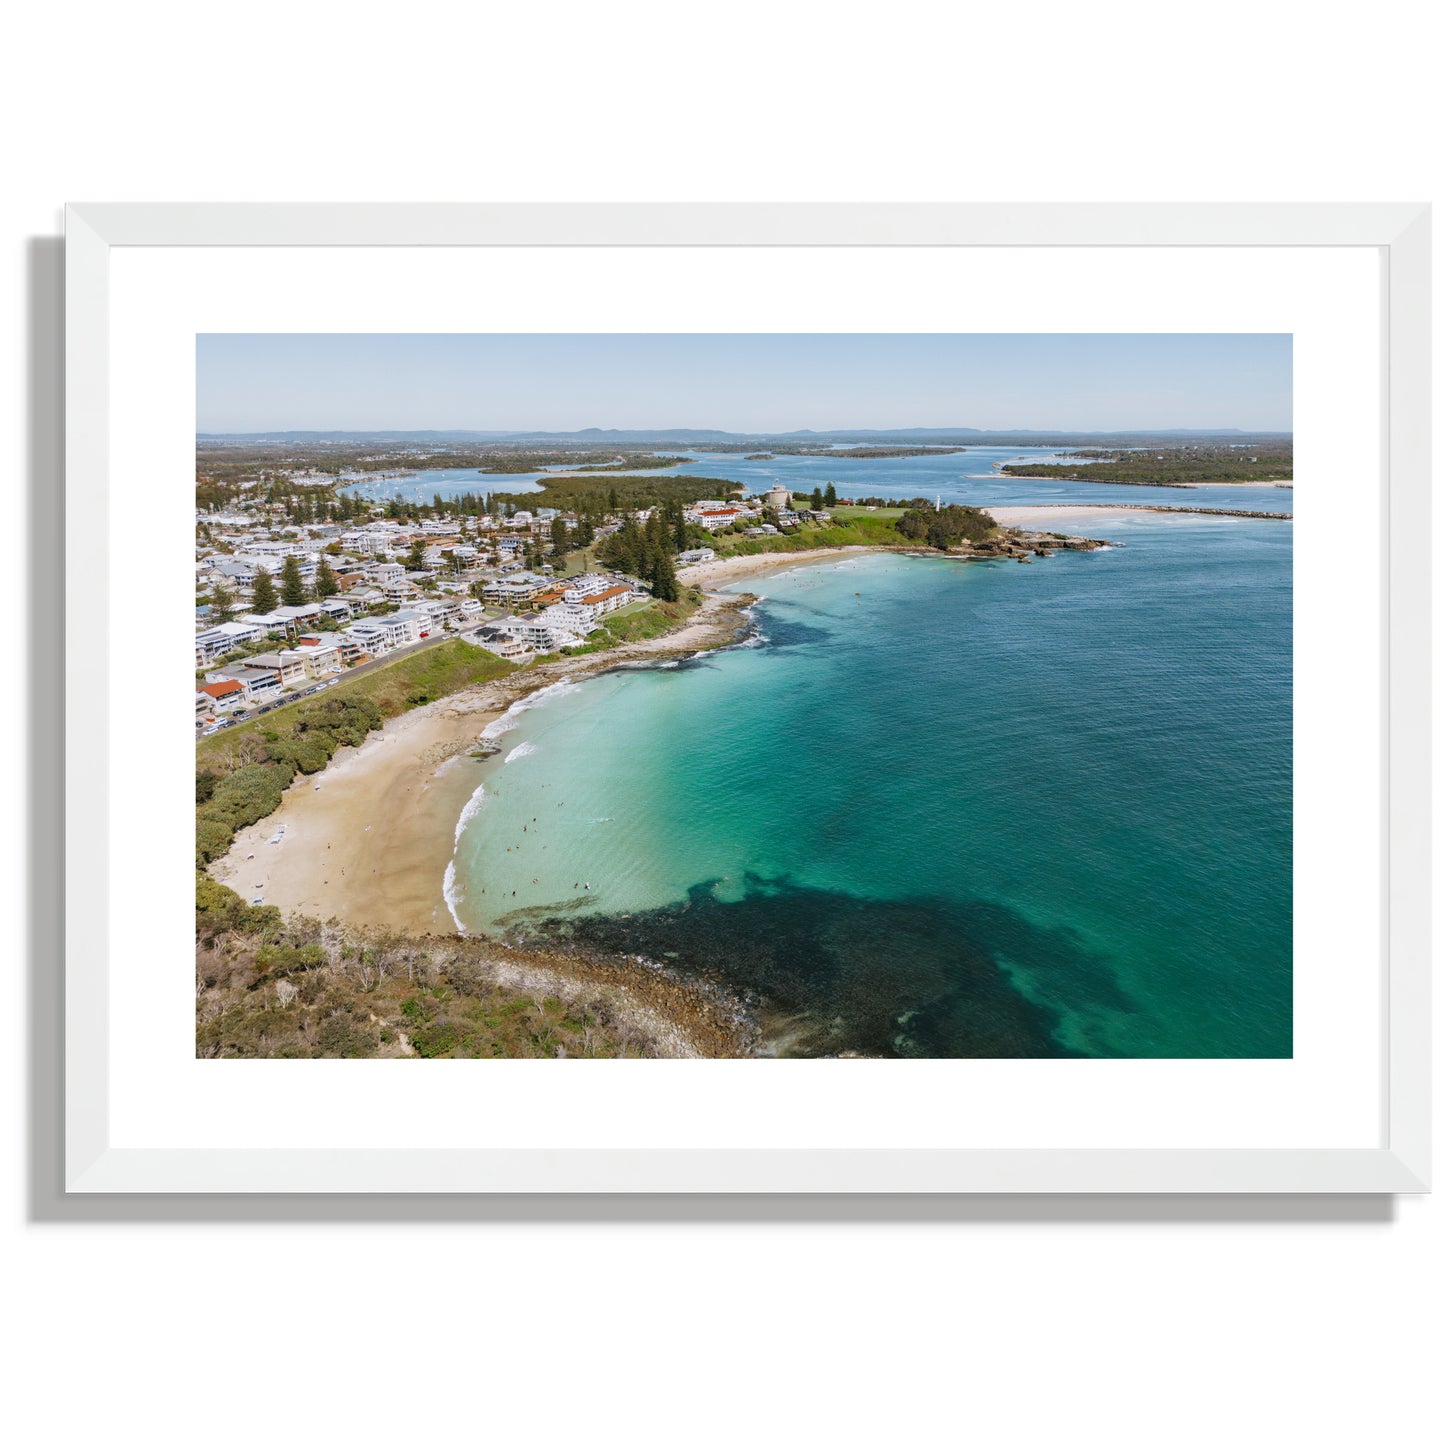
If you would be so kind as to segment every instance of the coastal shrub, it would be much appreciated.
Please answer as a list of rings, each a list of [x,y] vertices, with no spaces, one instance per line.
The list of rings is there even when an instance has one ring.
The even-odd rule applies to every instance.
[[[246,764],[221,780],[217,785],[210,800],[200,811],[200,816],[225,824],[234,831],[257,821],[271,812],[279,805],[283,791],[291,781],[292,769],[284,763],[268,763]]]
[[[940,510],[909,509],[894,524],[900,535],[911,540],[924,541],[941,551],[964,542],[981,542],[994,535],[997,525],[989,514],[978,509],[959,505],[951,505]]]
[[[233,890],[218,882],[198,868],[196,875],[196,923],[198,938],[211,939],[223,932],[233,931],[250,934],[268,932],[280,924],[279,910],[269,906],[251,906]]]
[[[197,866],[201,867],[225,853],[229,847],[234,831],[222,822],[198,814],[196,825],[196,850]]]
[[[258,968],[269,976],[278,977],[317,966],[325,961],[325,953],[319,945],[311,944],[298,947],[285,947],[277,945],[263,945],[255,955]]]
[[[448,1018],[442,1018],[422,1027],[412,1037],[413,1048],[423,1058],[441,1057],[451,1053],[461,1040],[462,1034],[458,1026]]]
[[[317,1032],[317,1047],[323,1057],[340,1058],[355,1058],[372,1056],[377,1052],[377,1042],[367,1031],[357,1028],[346,1014],[339,1013],[323,1021]]]
[[[268,749],[274,761],[290,765],[293,770],[308,775],[320,771],[325,767],[336,750],[333,740],[326,733],[315,732],[278,740],[268,745]]]

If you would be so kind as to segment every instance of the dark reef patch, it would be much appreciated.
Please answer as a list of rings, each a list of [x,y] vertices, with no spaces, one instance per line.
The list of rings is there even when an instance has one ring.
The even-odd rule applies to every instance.
[[[1062,1010],[1072,1007],[1130,1009],[1107,964],[1068,932],[1040,928],[1010,909],[987,901],[873,900],[749,876],[743,899],[723,902],[710,881],[695,884],[684,903],[632,915],[516,916],[510,921],[552,945],[664,959],[669,967],[708,978],[757,1001],[761,1016],[789,1055],[850,1053],[897,1057],[1077,1057],[1055,1037]],[[1009,965],[1027,965],[1039,1001],[1024,996],[1010,979]]]

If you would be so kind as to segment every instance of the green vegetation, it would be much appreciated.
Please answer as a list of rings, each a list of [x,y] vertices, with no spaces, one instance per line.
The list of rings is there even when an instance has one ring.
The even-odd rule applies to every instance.
[[[272,613],[280,603],[274,583],[269,573],[264,570],[258,570],[253,583],[252,611],[262,615]]]
[[[1071,454],[1087,462],[1054,464],[1014,463],[1003,466],[1002,471],[1010,475],[1129,485],[1180,486],[1195,483],[1221,483],[1293,479],[1292,446],[1273,443],[1258,447],[1204,445],[1112,451],[1085,448]]]
[[[663,456],[647,454],[627,457],[623,460],[597,464],[597,463],[578,466],[575,470],[585,473],[608,472],[631,472],[662,469],[691,464],[692,459],[680,456]]]
[[[596,517],[622,509],[641,510],[661,505],[670,510],[709,498],[726,498],[743,490],[742,484],[725,479],[692,475],[663,477],[602,472],[588,475],[572,473],[551,475],[539,479],[545,505]],[[537,494],[498,494],[493,495],[493,503],[505,503],[519,509],[528,509],[539,502]]]
[[[282,564],[280,596],[282,604],[289,607],[303,606],[309,598],[301,575],[299,560],[294,556],[287,556]]]
[[[301,918],[283,925],[275,909],[247,908],[234,894],[200,875],[206,884],[236,901],[227,911],[214,906],[204,911],[211,925],[197,939],[196,1053],[201,1058],[354,1058],[377,1057],[464,1058],[646,1057],[656,1053],[655,1045],[616,1008],[613,990],[583,965],[572,970],[581,977],[564,984],[568,998],[549,988],[523,989],[499,983],[486,944],[461,940],[443,945],[389,936],[348,936],[334,927]]]
[[[900,536],[912,541],[924,541],[941,551],[964,543],[980,542],[991,539],[999,530],[992,517],[978,509],[956,505],[950,505],[940,510],[909,509],[894,524]]]
[[[651,588],[653,597],[660,602],[676,602],[680,594],[674,557],[677,537],[687,538],[687,530],[680,507],[665,507],[656,506],[645,527],[639,526],[631,512],[625,514],[621,528],[603,539],[596,549],[596,556],[604,565],[645,580]]]

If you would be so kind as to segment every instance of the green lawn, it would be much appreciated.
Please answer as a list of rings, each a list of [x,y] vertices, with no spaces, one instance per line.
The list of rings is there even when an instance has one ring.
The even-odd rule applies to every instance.
[[[412,708],[516,670],[516,665],[470,643],[454,639],[416,654],[402,657],[362,675],[350,678],[343,676],[337,686],[310,698],[299,698],[260,717],[197,740],[198,763],[247,734],[264,729],[273,733],[289,724],[292,709],[300,704],[338,697],[363,697],[375,703],[385,719]]]
[[[715,534],[711,544],[720,556],[752,555],[851,546],[907,545],[907,540],[898,534],[894,521],[903,515],[903,509],[884,509],[874,513],[861,508],[834,508],[835,521],[830,525],[805,524],[792,533],[773,536],[753,537],[725,533]]]

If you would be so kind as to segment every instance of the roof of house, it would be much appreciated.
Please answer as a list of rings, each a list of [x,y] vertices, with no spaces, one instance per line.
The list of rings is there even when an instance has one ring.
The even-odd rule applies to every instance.
[[[197,690],[218,699],[229,695],[234,692],[245,691],[241,682],[233,680],[204,684]]]

